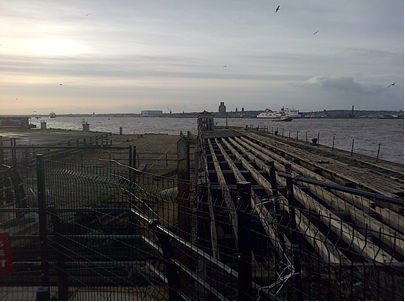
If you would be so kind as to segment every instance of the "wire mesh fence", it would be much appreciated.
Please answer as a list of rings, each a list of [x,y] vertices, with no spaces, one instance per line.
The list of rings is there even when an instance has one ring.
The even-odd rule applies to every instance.
[[[0,275],[0,299],[19,300],[44,299],[75,300],[354,300],[403,300],[403,216],[391,212],[385,223],[379,223],[373,215],[363,215],[370,206],[369,199],[358,192],[339,191],[338,187],[325,189],[325,184],[312,184],[306,179],[294,179],[285,173],[286,186],[270,194],[252,187],[249,182],[240,182],[226,190],[219,186],[210,185],[207,180],[191,181],[169,178],[142,172],[132,166],[133,154],[125,149],[121,159],[109,155],[97,162],[65,161],[66,157],[61,158],[38,156],[21,177],[21,181],[11,182],[13,167],[4,165],[0,173],[2,206],[0,210],[2,241],[9,245],[7,262]],[[19,197],[18,183],[22,184],[24,195]],[[332,192],[336,198],[325,196]],[[303,189],[311,184],[311,191]],[[29,199],[30,188],[34,197]]]

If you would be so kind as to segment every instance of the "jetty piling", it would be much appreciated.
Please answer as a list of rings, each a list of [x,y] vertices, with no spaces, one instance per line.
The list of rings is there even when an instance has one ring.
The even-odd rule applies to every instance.
[[[378,162],[379,155],[380,151],[381,143],[380,144],[379,142],[378,147],[376,158],[376,162]]]
[[[82,128],[83,126],[83,131],[85,132],[89,132],[90,130],[90,124],[88,124],[87,120],[85,123],[83,120]]]
[[[353,156],[354,150],[354,139],[352,139],[351,150],[350,156]]]

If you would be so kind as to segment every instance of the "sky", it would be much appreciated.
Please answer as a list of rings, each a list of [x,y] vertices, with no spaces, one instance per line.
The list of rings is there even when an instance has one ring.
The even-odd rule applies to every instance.
[[[0,115],[18,115],[86,113],[139,113],[143,110],[161,110],[165,112],[217,112],[220,103],[224,101],[227,111],[278,109],[285,107],[297,109],[302,112],[328,110],[347,110],[353,107],[358,110],[404,110],[404,0],[343,0],[335,1],[313,0],[116,0],[71,0],[67,1],[39,0],[2,0],[0,4]]]

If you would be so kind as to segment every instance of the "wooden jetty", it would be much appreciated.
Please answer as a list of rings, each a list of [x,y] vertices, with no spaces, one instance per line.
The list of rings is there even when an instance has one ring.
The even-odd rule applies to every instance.
[[[376,161],[376,159],[326,147],[314,145],[251,128],[239,129],[214,129],[211,123],[200,123],[200,141],[205,169],[201,171],[199,179],[206,179],[214,190],[211,197],[212,203],[216,200],[224,201],[229,210],[229,222],[233,227],[232,232],[237,233],[235,209],[230,192],[236,189],[236,182],[247,181],[251,183],[251,205],[258,215],[264,230],[275,245],[281,242],[289,247],[291,238],[277,228],[277,214],[274,210],[274,203],[279,203],[281,211],[290,212],[287,193],[287,180],[282,174],[286,172],[286,167],[290,167],[289,175],[294,179],[293,191],[298,210],[294,213],[298,230],[317,253],[330,264],[351,265],[359,260],[365,263],[379,263],[385,265],[403,266],[404,250],[404,220],[403,213],[404,179],[403,165],[384,161]],[[212,224],[212,247],[217,246],[218,237]],[[348,191],[341,191],[340,188],[354,189],[352,193]],[[276,182],[272,181],[272,166]],[[364,196],[355,193],[359,191],[366,192]],[[318,219],[316,224],[312,221],[315,215]],[[310,180],[299,182],[300,178]],[[345,249],[351,249],[350,254]],[[211,213],[212,218],[216,213]],[[344,249],[340,242],[344,243]]]

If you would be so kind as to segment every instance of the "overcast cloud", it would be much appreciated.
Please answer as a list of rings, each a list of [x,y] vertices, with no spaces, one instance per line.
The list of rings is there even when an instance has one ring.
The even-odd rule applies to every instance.
[[[270,0],[244,1],[234,0],[212,1],[166,0],[154,1],[104,0],[100,1],[72,0],[68,1],[14,0],[0,2],[0,114],[48,114],[51,110],[60,113],[137,113],[145,109],[157,109],[176,112],[217,111],[220,102],[225,102],[228,111],[239,109],[251,110],[278,109],[284,106],[306,111],[341,109],[396,110],[404,110],[404,0],[358,0],[322,1]],[[279,4],[281,9],[276,13],[275,9]]]

